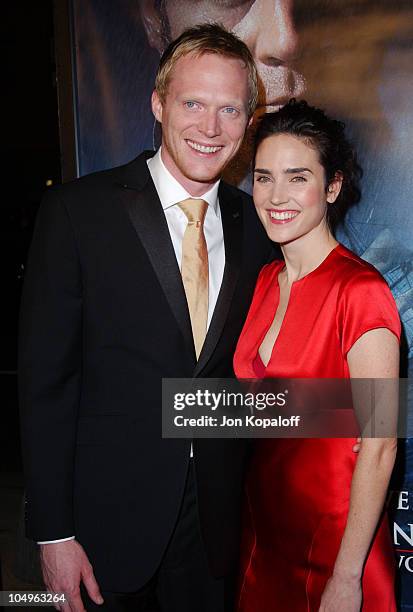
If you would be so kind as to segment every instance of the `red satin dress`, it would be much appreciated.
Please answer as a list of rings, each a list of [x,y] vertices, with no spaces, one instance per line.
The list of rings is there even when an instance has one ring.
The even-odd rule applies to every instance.
[[[255,441],[246,484],[246,515],[241,547],[241,569],[238,612],[318,612],[321,596],[333,569],[346,522],[349,506],[351,480],[357,458],[352,449],[355,439],[262,439]],[[400,339],[400,322],[395,302],[385,281],[373,267],[339,244],[316,269],[292,285],[288,307],[266,369],[258,355],[258,350],[275,315],[279,300],[278,276],[285,262],[273,262],[263,268],[258,279],[251,307],[236,349],[234,367],[238,378],[284,377],[289,378],[316,377],[338,378],[350,376],[346,356],[351,347],[364,332],[377,328],[388,328]],[[385,516],[379,526],[366,563],[363,578],[363,612],[396,612],[394,595],[394,555],[387,521]]]

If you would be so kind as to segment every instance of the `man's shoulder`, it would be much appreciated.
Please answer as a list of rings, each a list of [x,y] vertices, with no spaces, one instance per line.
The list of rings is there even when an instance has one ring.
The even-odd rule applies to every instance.
[[[241,198],[245,203],[252,204],[252,197],[248,193],[237,187],[221,179],[220,187],[220,191],[233,198]]]
[[[97,196],[107,197],[120,186],[126,188],[130,186],[139,188],[150,177],[146,161],[154,152],[146,151],[127,163],[110,168],[97,171],[72,180],[66,183],[57,186],[50,190],[53,193],[58,197],[68,202],[76,202],[84,200],[90,201],[90,195],[95,200]]]
[[[266,262],[273,258],[274,245],[269,239],[263,226],[257,214],[252,197],[248,193],[237,187],[224,181],[221,181],[220,189],[220,196],[225,194],[225,199],[237,203],[236,207],[241,214],[240,216],[243,220],[243,229],[246,240],[248,244],[253,244],[255,253],[262,253],[262,261]]]

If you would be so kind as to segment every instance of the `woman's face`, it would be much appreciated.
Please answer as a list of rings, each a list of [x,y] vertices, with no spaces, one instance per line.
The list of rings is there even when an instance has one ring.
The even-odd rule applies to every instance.
[[[326,190],[324,169],[319,160],[317,151],[300,138],[286,134],[278,134],[268,137],[262,141],[257,150],[254,169],[253,197],[257,212],[271,240],[281,244],[287,244],[327,229],[326,214],[328,203],[334,202],[340,190],[341,181],[337,180],[330,184]]]

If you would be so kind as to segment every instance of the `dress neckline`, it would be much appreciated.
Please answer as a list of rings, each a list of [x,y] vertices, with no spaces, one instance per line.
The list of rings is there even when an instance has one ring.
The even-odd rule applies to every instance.
[[[321,269],[328,261],[333,254],[340,249],[341,245],[339,242],[327,255],[314,269],[310,271],[301,278],[296,280],[291,283],[291,287],[297,284],[306,279]],[[286,269],[285,263],[284,261],[284,266],[281,268],[276,276],[277,284],[279,285],[278,275]]]
[[[262,359],[259,353],[259,349],[257,349],[257,352],[252,364],[253,369],[255,374],[258,378],[264,378],[266,371],[267,367],[262,360]]]
[[[276,284],[276,290],[278,293],[278,302],[272,318],[268,326],[265,330],[257,349],[257,353],[253,361],[253,369],[256,375],[260,378],[264,377],[273,357],[280,336],[285,326],[285,321],[287,317],[294,287],[301,282],[320,271],[329,261],[335,253],[341,250],[342,245],[339,242],[327,255],[320,263],[317,267],[310,271],[306,275],[292,283],[290,295],[288,303],[283,320],[272,348],[268,363],[265,365],[259,353],[259,349],[268,330],[272,323],[279,305],[279,293],[280,289],[278,277],[281,271],[285,269],[285,265],[275,276]]]

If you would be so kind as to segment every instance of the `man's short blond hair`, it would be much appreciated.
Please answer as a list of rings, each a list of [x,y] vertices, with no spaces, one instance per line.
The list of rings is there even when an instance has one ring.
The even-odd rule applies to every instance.
[[[252,115],[256,108],[258,100],[258,72],[252,54],[244,42],[218,24],[205,24],[186,29],[175,41],[169,44],[161,58],[155,81],[155,88],[161,101],[165,101],[172,72],[177,62],[181,57],[192,54],[196,57],[209,53],[219,55],[224,57],[240,59],[243,63],[248,72],[248,88],[249,92],[248,107],[248,116]]]

